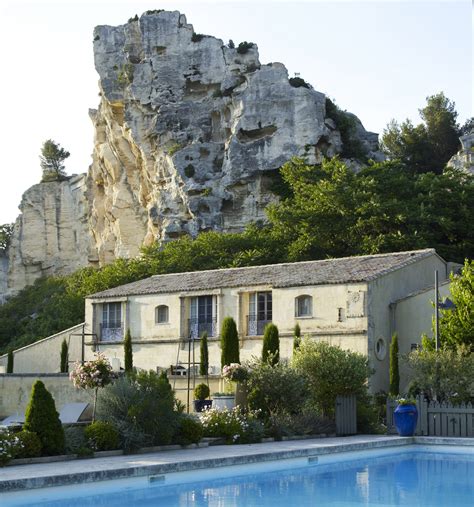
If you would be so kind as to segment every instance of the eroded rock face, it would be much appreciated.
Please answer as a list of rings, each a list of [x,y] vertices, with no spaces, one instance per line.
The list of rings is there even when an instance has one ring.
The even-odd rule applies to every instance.
[[[341,136],[334,121],[326,115],[326,97],[308,85],[291,86],[285,66],[279,63],[261,65],[256,44],[243,49],[227,47],[220,39],[196,34],[180,12],[154,12],[119,27],[99,26],[94,30],[94,49],[95,65],[100,77],[101,101],[97,110],[89,111],[95,130],[93,161],[87,175],[61,183],[46,183],[34,186],[25,193],[10,249],[9,288],[16,291],[43,275],[69,272],[89,264],[105,265],[118,257],[136,257],[142,245],[208,230],[239,231],[249,222],[265,218],[264,208],[276,198],[270,190],[276,172],[281,165],[295,155],[306,156],[310,164],[342,152]],[[371,158],[378,158],[378,136],[366,131],[355,116],[356,135]]]

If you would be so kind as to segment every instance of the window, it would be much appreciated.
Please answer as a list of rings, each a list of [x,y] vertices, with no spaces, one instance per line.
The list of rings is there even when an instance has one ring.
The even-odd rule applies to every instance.
[[[295,311],[296,317],[312,317],[312,297],[308,295],[303,295],[297,297],[295,301]]]
[[[248,336],[256,336],[263,335],[265,326],[272,321],[272,291],[261,292],[251,293],[249,296],[249,304],[248,327],[247,332]]]
[[[155,308],[155,322],[158,324],[168,323],[169,319],[169,310],[168,306],[164,305],[161,305]]]
[[[216,296],[202,296],[192,297],[190,300],[190,311],[189,328],[190,336],[194,338],[199,338],[205,331],[210,336],[217,336],[217,331],[216,326],[217,322],[216,318],[217,314],[217,300]]]
[[[102,304],[102,317],[100,339],[102,341],[119,341],[123,339],[122,304],[121,302],[112,302]]]

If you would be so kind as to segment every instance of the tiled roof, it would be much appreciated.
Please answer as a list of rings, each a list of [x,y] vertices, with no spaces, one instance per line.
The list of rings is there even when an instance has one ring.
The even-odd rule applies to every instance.
[[[421,250],[374,255],[349,257],[333,259],[269,265],[251,267],[222,269],[158,275],[103,291],[87,296],[94,298],[103,298],[164,293],[174,293],[186,291],[197,291],[224,288],[252,286],[270,286],[276,288],[333,284],[369,281],[435,254],[434,248]]]

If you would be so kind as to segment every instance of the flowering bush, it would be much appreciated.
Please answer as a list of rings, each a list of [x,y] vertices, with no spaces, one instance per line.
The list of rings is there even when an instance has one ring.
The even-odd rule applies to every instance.
[[[19,438],[5,429],[0,428],[0,466],[5,466],[9,461],[15,457],[17,452],[23,447]]]
[[[245,382],[248,378],[248,370],[243,366],[238,363],[232,363],[229,365],[225,365],[222,370],[222,376],[225,380],[235,382]]]
[[[262,439],[264,429],[263,425],[257,418],[257,411],[251,412],[243,412],[238,406],[230,410],[226,409],[222,410],[210,409],[205,411],[200,414],[200,419],[203,426],[204,436],[209,437],[220,437],[225,438],[227,444],[259,442]]]
[[[101,354],[96,354],[97,358],[94,360],[83,363],[85,364],[76,363],[70,374],[70,379],[76,388],[87,389],[93,389],[103,387],[111,383],[115,376],[108,360]]]
[[[410,397],[405,398],[401,397],[403,398],[399,398],[395,401],[397,401],[398,405],[414,405],[416,404],[416,400],[413,398],[408,398]]]

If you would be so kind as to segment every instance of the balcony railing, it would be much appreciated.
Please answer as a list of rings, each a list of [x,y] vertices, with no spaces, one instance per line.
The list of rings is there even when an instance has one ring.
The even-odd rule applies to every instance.
[[[107,342],[122,341],[124,336],[123,327],[123,322],[106,322],[100,324],[100,342]]]
[[[247,336],[259,336],[264,334],[264,330],[266,325],[273,321],[266,319],[261,316],[255,314],[247,315]]]
[[[205,317],[203,318],[196,318],[188,320],[188,334],[191,339],[198,339],[205,331],[209,337],[217,336],[217,319],[214,317]]]

